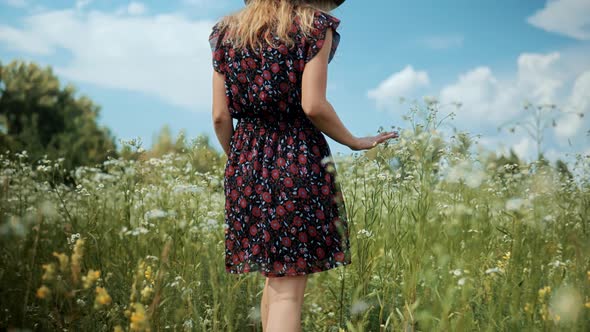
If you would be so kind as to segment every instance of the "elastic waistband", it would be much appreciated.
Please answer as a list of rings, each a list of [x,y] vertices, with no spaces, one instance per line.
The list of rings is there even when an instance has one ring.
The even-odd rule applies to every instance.
[[[241,117],[236,120],[238,120],[237,125],[238,129],[246,129],[250,130],[263,128],[271,130],[277,130],[282,131],[291,130],[294,128],[316,128],[313,124],[309,119],[305,117],[287,118],[279,119],[273,118],[251,117]]]

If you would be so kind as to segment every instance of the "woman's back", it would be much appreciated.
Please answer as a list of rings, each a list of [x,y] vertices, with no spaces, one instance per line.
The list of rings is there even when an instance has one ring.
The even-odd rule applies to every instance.
[[[332,59],[339,43],[340,35],[335,31],[341,21],[328,13],[317,10],[313,15],[312,29],[309,34],[305,33],[299,17],[295,15],[288,34],[292,41],[292,45],[288,47],[288,42],[283,41],[275,34],[271,32],[270,37],[276,45],[271,45],[262,38],[260,47],[234,47],[228,37],[227,27],[217,22],[210,36],[210,41],[213,53],[213,64],[214,70],[225,75],[226,94],[230,113],[233,118],[240,118],[249,117],[276,120],[305,117],[301,104],[301,93],[303,72],[306,65],[323,47],[328,29],[333,29],[330,59]]]

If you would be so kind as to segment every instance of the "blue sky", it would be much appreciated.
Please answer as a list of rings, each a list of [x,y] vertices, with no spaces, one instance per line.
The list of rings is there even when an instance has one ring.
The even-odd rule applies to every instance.
[[[483,147],[505,151],[511,146],[525,159],[535,156],[535,143],[521,130],[513,134],[496,131],[501,123],[527,119],[522,107],[525,101],[536,103],[554,103],[571,114],[555,112],[556,126],[545,131],[544,151],[550,159],[567,158],[566,153],[590,153],[590,55],[590,0],[568,0],[424,1],[349,0],[332,13],[342,20],[339,30],[342,37],[336,56],[330,65],[328,97],[347,128],[357,136],[376,134],[378,127],[410,126],[400,118],[410,107],[410,100],[422,101],[424,96],[434,97],[442,103],[441,115],[453,111],[457,114],[452,123],[459,129],[483,135],[479,142]],[[141,137],[147,148],[164,123],[175,133],[185,128],[190,138],[204,132],[209,135],[212,145],[221,151],[211,123],[211,63],[207,38],[211,27],[219,17],[242,8],[241,0],[124,1],[103,0],[67,1],[0,0],[0,60],[5,63],[17,58],[52,66],[62,82],[75,84],[80,94],[87,95],[102,107],[100,122],[110,128],[118,139]],[[353,153],[349,149],[328,138],[333,153]],[[462,107],[457,111],[448,106],[454,102],[462,102]],[[409,101],[398,103],[401,96]],[[587,115],[582,118],[572,112]]]

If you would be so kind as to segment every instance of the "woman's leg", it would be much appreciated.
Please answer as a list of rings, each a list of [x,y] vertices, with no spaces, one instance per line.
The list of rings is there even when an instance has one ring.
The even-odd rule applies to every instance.
[[[267,329],[268,332],[301,332],[301,311],[303,303],[306,284],[308,275],[301,276],[295,276],[273,277],[268,279],[268,303],[269,307]]]
[[[268,310],[269,306],[268,305],[268,283],[269,279],[270,278],[266,277],[265,284],[263,291],[261,302],[261,316],[262,326],[263,332],[266,332],[267,330]]]

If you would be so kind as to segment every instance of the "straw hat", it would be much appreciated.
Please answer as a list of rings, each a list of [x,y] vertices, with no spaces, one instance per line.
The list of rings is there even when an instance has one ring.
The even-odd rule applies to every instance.
[[[336,8],[341,5],[346,1],[344,0],[332,0],[334,4],[334,8]],[[245,0],[243,1],[247,4],[250,0]],[[307,0],[305,1],[313,2],[313,0]]]

